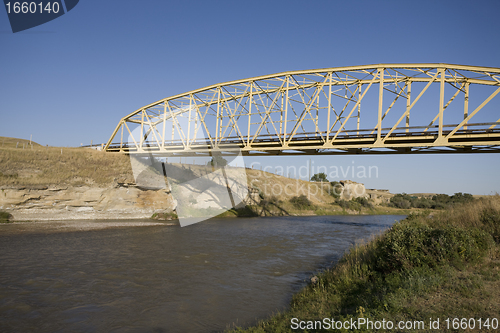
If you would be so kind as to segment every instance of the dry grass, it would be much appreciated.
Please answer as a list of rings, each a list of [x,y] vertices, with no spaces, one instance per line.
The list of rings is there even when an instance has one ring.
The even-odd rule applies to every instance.
[[[4,149],[5,148],[14,148],[23,149],[23,145],[25,149],[31,149],[31,145],[33,148],[40,147],[42,146],[32,140],[30,144],[30,140],[15,138],[8,137],[4,137],[0,136],[0,148]]]
[[[129,157],[121,154],[109,154],[86,148],[67,148],[45,147],[35,144],[28,149],[15,148],[17,139],[5,140],[5,146],[0,148],[0,186],[16,185],[20,186],[41,185],[105,185],[115,182],[134,182],[130,164]]]
[[[460,227],[474,227],[481,228],[485,227],[483,219],[485,211],[500,211],[500,195],[495,195],[484,198],[480,198],[470,203],[455,206],[450,209],[441,212],[434,217],[440,223],[453,223],[453,225]]]
[[[472,228],[483,230],[491,234],[496,242],[500,242],[500,225],[496,221],[500,219],[500,195],[478,198],[472,202],[460,205],[456,205],[444,211],[437,211],[430,216],[433,218],[426,218],[422,216],[418,219],[420,223],[424,223],[428,225],[437,226],[441,226],[452,225],[456,227],[465,229]]]
[[[328,183],[311,182],[303,180],[290,178],[258,170],[253,170],[249,169],[246,170],[249,184],[255,188],[259,189],[267,198],[276,197],[281,200],[287,201],[293,197],[301,195],[306,195],[315,204],[326,204],[334,202],[334,198],[327,193],[330,188],[330,184]]]

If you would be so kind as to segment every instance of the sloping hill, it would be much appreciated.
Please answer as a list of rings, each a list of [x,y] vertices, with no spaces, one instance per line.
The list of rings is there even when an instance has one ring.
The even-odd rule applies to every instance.
[[[45,147],[33,142],[31,146],[28,140],[0,137],[0,186],[13,185],[29,186],[34,185],[107,185],[116,182],[134,182],[128,156],[117,154],[110,154],[86,148],[67,148]]]
[[[4,137],[0,136],[0,148],[19,148],[23,149],[23,145],[26,149],[31,148],[31,146],[36,147],[41,147],[41,145],[33,141],[30,142],[30,140],[15,138],[8,137]]]

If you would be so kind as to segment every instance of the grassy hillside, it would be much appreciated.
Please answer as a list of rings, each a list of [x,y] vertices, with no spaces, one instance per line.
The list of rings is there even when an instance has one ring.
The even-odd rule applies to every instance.
[[[27,140],[0,137],[0,186],[17,185],[25,186],[36,185],[81,185],[85,184],[104,185],[110,184],[114,181],[127,182],[133,182],[133,177],[128,156],[118,154],[110,154],[86,148],[67,148],[43,147],[33,142],[31,146]],[[25,144],[24,150],[21,143]]]
[[[4,137],[0,136],[0,148],[16,148],[23,149],[23,144],[25,149],[31,149],[31,146],[36,147],[41,147],[41,145],[33,141],[18,138]]]
[[[499,318],[500,306],[500,197],[496,196],[456,206],[430,216],[426,214],[412,214],[406,219],[396,224],[382,235],[365,244],[352,248],[335,267],[319,275],[316,283],[310,284],[293,297],[289,310],[278,314],[247,329],[236,328],[233,332],[291,332],[292,317],[307,322],[331,318],[342,321],[361,318],[375,321],[384,319],[396,324],[402,321],[425,322],[419,331],[446,331],[446,318],[475,318],[476,332],[481,319],[484,325],[486,319]],[[428,318],[440,319],[440,330],[430,330]],[[304,330],[299,329],[294,331],[312,332],[321,331],[316,329]],[[373,331],[364,326],[359,331]],[[484,327],[481,331],[495,331]]]

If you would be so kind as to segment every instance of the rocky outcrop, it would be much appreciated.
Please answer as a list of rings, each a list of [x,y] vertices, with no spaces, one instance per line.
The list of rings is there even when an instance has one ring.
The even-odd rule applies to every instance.
[[[340,192],[340,198],[341,198],[345,200],[350,200],[354,198],[360,197],[364,197],[366,198],[368,197],[364,184],[363,184],[348,180],[343,180],[339,182],[342,187],[338,192]]]
[[[207,179],[198,176],[195,181],[185,182],[180,185],[171,187],[161,176],[164,189],[157,186],[139,186],[135,184],[122,184],[116,183],[112,186],[106,187],[88,186],[20,186],[0,187],[0,210],[12,214],[14,220],[22,221],[61,220],[139,219],[148,218],[155,214],[158,218],[179,214],[179,209],[185,207],[187,211],[194,210],[199,216],[206,211],[211,214],[216,210],[225,211],[227,207],[231,207],[232,202],[239,203],[235,208],[241,208],[246,205],[259,206],[265,195],[253,183],[237,186],[232,186],[230,195],[226,183],[216,182],[213,178]],[[366,190],[363,184],[344,179],[332,188],[344,201],[359,197],[369,198],[376,204],[387,203],[392,195],[386,191]],[[306,195],[311,193],[314,201],[322,203],[321,193],[326,192],[310,186],[319,184],[305,182],[306,186],[299,186],[299,181],[282,178],[290,182],[286,183],[280,183],[291,196],[303,194],[297,191],[304,190]],[[288,186],[294,182],[298,182],[296,187]],[[286,196],[281,200],[290,200]],[[275,198],[272,194],[267,198]],[[259,183],[257,178],[254,183]],[[328,194],[327,198],[332,199]]]
[[[0,190],[0,209],[12,214],[15,220],[52,220],[83,219],[114,219],[149,218],[152,214],[162,212],[173,212],[176,204],[171,195],[164,190],[146,190],[131,186],[117,184],[106,188],[102,187],[78,186],[60,187],[5,187]]]
[[[387,204],[390,202],[390,198],[394,195],[387,190],[368,189],[367,192],[368,197],[372,200],[375,205]]]

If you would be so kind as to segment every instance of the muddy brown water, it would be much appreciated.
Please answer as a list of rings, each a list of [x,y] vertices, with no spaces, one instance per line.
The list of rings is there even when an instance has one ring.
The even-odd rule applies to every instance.
[[[352,244],[384,230],[405,216],[388,215],[384,216],[334,216],[213,219],[183,228],[144,221],[97,221],[22,223],[0,225],[0,332],[220,332],[232,324],[249,325],[287,307],[293,294],[302,288],[313,274],[333,265]]]

